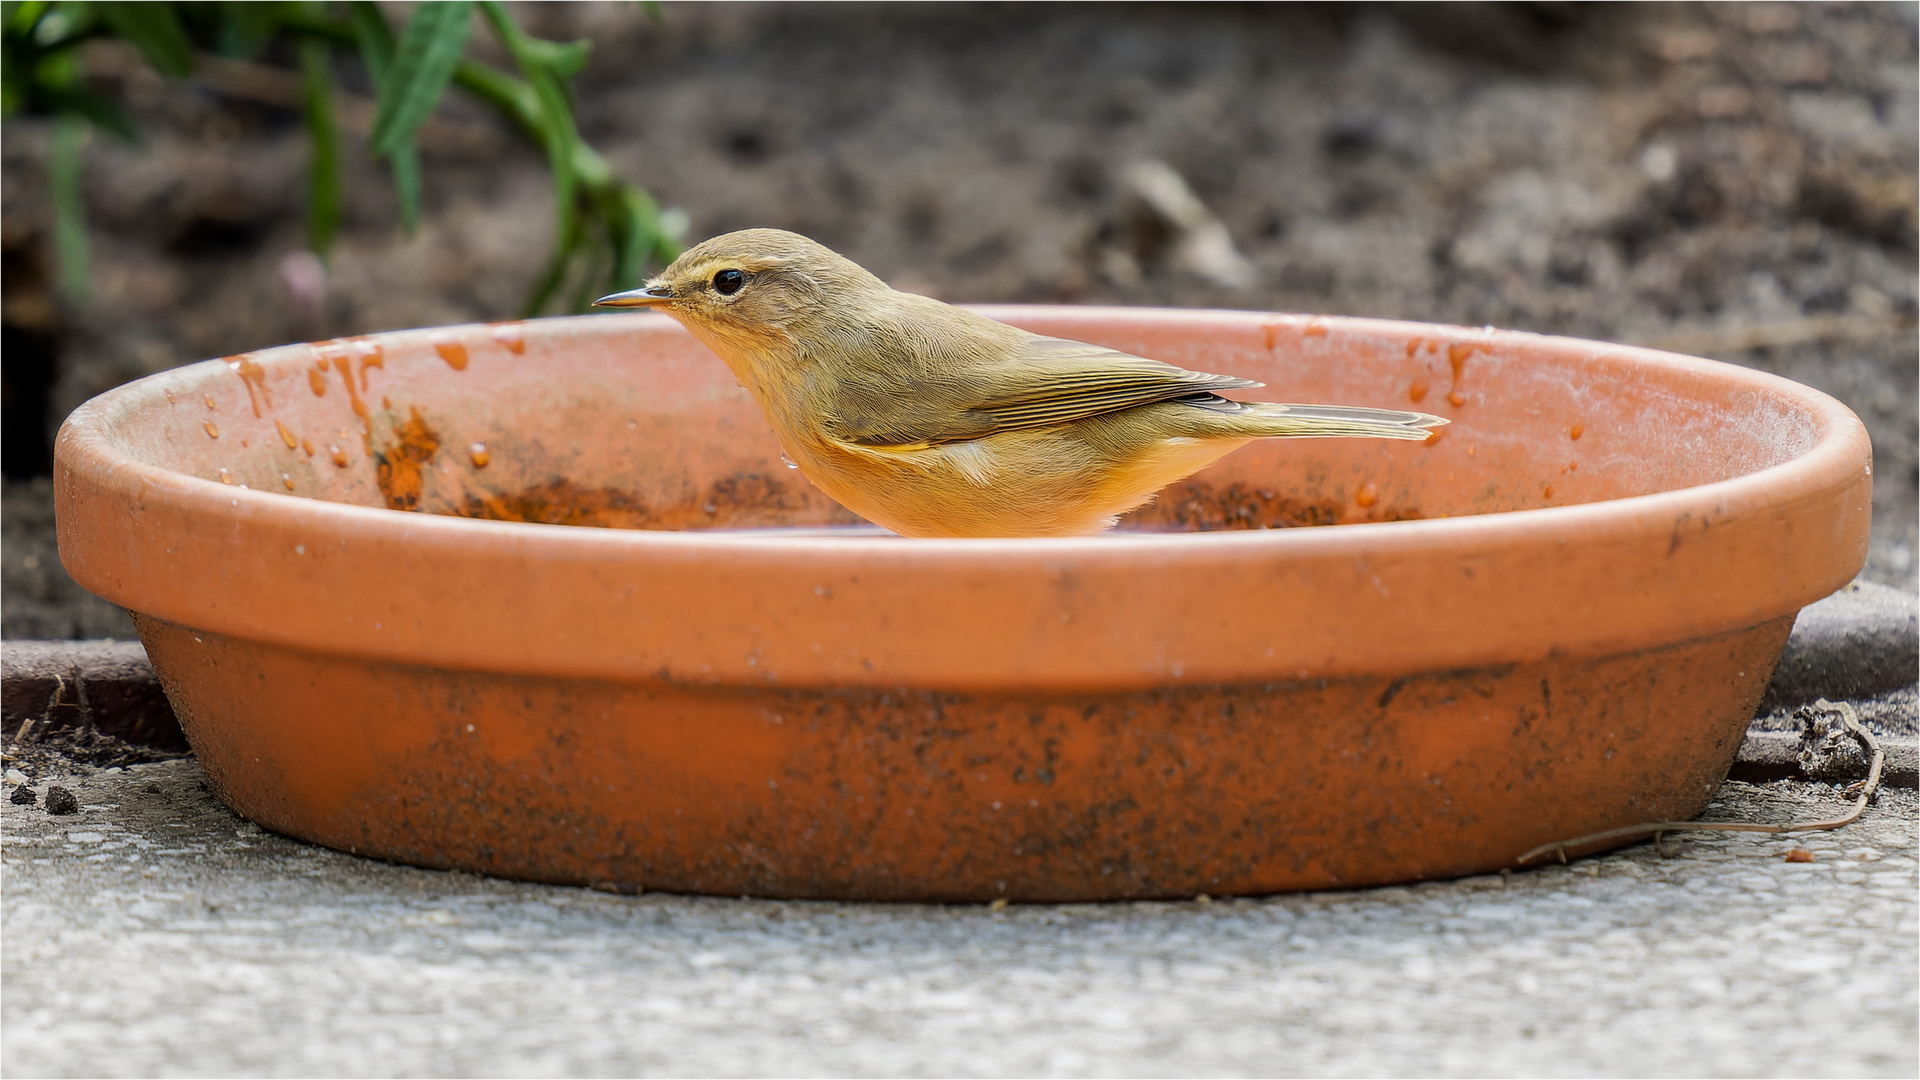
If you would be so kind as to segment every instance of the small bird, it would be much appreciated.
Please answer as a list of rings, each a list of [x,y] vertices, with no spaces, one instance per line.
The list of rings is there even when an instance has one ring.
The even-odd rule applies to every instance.
[[[1425,440],[1446,419],[1414,412],[1342,406],[1247,403],[1220,397],[1220,392],[1261,386],[1246,379],[1194,371],[1091,344],[1037,335],[923,296],[896,291],[860,266],[802,235],[774,229],[749,229],[717,236],[692,247],[641,288],[600,298],[597,307],[659,307],[715,352],[761,405],[789,460],[826,494],[871,522],[908,537],[1035,537],[1101,532],[1163,488],[1257,438],[1340,436]]]

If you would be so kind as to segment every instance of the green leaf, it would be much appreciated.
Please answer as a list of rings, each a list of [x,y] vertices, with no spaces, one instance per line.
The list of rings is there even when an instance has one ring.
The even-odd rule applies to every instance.
[[[588,310],[591,300],[597,295],[604,295],[604,268],[607,264],[606,249],[601,245],[593,243],[592,238],[583,235],[581,245],[584,249],[581,271],[566,310],[577,313]]]
[[[173,4],[165,2],[130,2],[126,0],[111,0],[97,5],[101,15],[113,29],[135,45],[155,68],[164,74],[183,78],[191,75],[194,63],[193,48],[178,18]]]
[[[529,119],[546,152],[553,177],[556,222],[555,231],[555,251],[531,306],[536,310],[561,286],[567,265],[583,240],[577,217],[575,153],[579,141],[562,81],[551,64],[552,55],[536,47],[543,44],[527,36],[513,21],[499,0],[481,0],[480,7],[500,42],[512,56],[533,93],[534,115]]]
[[[218,19],[217,35],[220,53],[226,57],[246,59],[255,56],[272,40],[279,28],[286,5],[278,0],[230,0],[209,6]]]
[[[310,161],[308,203],[309,247],[323,258],[328,252],[339,225],[341,201],[337,135],[335,123],[330,49],[323,41],[302,41],[298,49],[302,77],[303,111],[310,138]]]
[[[24,3],[19,0],[8,0],[0,14],[0,25],[4,25],[5,34],[17,37],[25,37],[29,35],[40,18],[51,6],[51,0],[29,0]]]
[[[647,260],[658,242],[658,207],[645,192],[631,185],[622,185],[608,223],[610,238],[616,253],[610,277],[610,291],[623,291],[637,287],[641,282]]]
[[[519,315],[524,318],[538,315],[562,284],[579,238],[574,232],[556,237],[554,249],[549,258],[547,266],[531,291]]]
[[[409,139],[434,108],[458,62],[466,40],[472,0],[429,0],[418,5],[404,30],[382,87],[370,142],[374,155],[390,154],[403,140]]]
[[[459,86],[494,109],[511,122],[525,135],[536,142],[541,141],[538,125],[539,104],[530,87],[523,81],[485,64],[464,58],[456,68],[454,79]]]
[[[571,78],[584,68],[592,43],[584,40],[570,43],[551,42],[522,36],[522,50],[529,63],[545,69],[555,77],[563,80]]]
[[[385,82],[387,70],[392,61],[395,45],[391,29],[376,5],[369,0],[354,0],[348,6],[348,19],[361,52],[363,61],[376,88],[376,93]]]
[[[568,105],[560,86],[551,78],[533,74],[529,79],[542,106],[542,131],[552,173],[556,208],[556,236],[570,235],[573,225],[576,190],[573,150],[577,137]]]
[[[384,93],[396,47],[391,30],[376,5],[369,0],[356,0],[348,6],[348,16],[360,48],[362,58],[378,94]],[[399,201],[403,228],[407,234],[412,235],[418,228],[422,182],[418,153],[414,140],[410,137],[397,145],[388,156]]]
[[[396,148],[389,157],[400,208],[403,229],[409,236],[416,232],[419,224],[422,183],[421,170],[417,148],[410,139]]]
[[[46,53],[69,48],[99,33],[94,9],[86,3],[70,0],[64,3],[53,3],[43,8],[31,24],[31,41]]]
[[[55,245],[62,291],[72,300],[81,300],[87,294],[90,274],[87,230],[81,179],[81,155],[87,133],[85,122],[74,116],[61,116],[55,120],[49,158],[50,185],[53,208]]]
[[[521,314],[536,315],[571,282],[572,309],[579,309],[603,279],[637,285],[650,257],[668,260],[678,254],[677,231],[663,229],[659,209],[642,189],[621,181],[606,162],[580,138],[574,120],[568,80],[584,66],[589,46],[586,42],[563,44],[538,40],[525,34],[498,0],[479,0],[479,9],[523,77],[518,80],[476,61],[462,60],[455,73],[456,83],[507,117],[546,151],[554,183],[556,224],[554,246]]]

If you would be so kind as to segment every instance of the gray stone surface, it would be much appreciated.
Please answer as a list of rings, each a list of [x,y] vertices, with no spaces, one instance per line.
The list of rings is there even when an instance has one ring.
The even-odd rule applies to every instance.
[[[1791,778],[1816,778],[1807,768],[1812,754],[1819,753],[1822,743],[1832,746],[1838,739],[1816,740],[1798,731],[1770,731],[1749,729],[1730,774],[1732,779],[1757,782]],[[1920,787],[1920,747],[1912,740],[1881,739],[1879,744],[1883,754],[1882,783],[1898,787]],[[1848,749],[1844,762],[1831,754],[1824,754],[1818,766],[1819,778],[1830,783],[1840,779],[1865,779],[1870,771],[1871,758],[1849,736],[1845,739]]]
[[[188,744],[140,641],[106,640],[12,640],[0,645],[0,729],[10,741],[18,737],[22,723],[32,719],[41,738],[54,731],[93,731],[137,745],[172,751],[187,751]]]
[[[7,1075],[876,1075],[1914,1075],[1919,1066],[1916,794],[1893,790],[1848,829],[1785,839],[1719,833],[1669,837],[1666,858],[1645,845],[1568,866],[1409,887],[1235,901],[1007,908],[863,905],[606,894],[388,866],[265,834],[213,802],[190,759],[69,778],[35,777],[75,788],[84,808],[75,818],[2,802],[0,1069]],[[1785,780],[1765,787],[1730,783],[1709,815],[1781,821],[1828,814],[1841,803],[1834,789]],[[1796,844],[1814,853],[1810,864],[1783,861]]]
[[[1836,593],[1801,610],[1761,706],[1762,712],[1788,708],[1824,697],[1836,700],[1864,698],[1915,685],[1920,671],[1920,601],[1912,592],[1858,579]]]

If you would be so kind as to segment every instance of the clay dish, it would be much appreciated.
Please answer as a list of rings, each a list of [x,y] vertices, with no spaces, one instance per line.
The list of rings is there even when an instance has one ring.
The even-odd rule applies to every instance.
[[[1871,467],[1866,430],[1842,405],[1805,387],[1751,370],[1635,348],[1490,330],[1249,313],[1008,306],[987,313],[1036,330],[1267,382],[1269,399],[1425,407],[1455,421],[1431,444],[1319,439],[1255,444],[1171,490],[1108,536],[1069,540],[902,540],[861,525],[788,468],[756,407],[717,361],[667,318],[638,314],[410,331],[285,347],[174,370],[113,390],[73,413],[57,440],[57,509],[62,559],[80,584],[129,609],[200,761],[230,807],[279,833],[396,861],[553,882],[733,895],[963,901],[1178,897],[1365,885],[1490,871],[1536,845],[1638,821],[1694,816],[1723,779],[1799,608],[1850,581],[1866,559]]]

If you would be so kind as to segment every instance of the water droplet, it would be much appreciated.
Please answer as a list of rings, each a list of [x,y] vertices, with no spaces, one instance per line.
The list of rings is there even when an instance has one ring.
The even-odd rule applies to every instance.
[[[781,457],[782,462],[790,469],[798,469],[799,465],[783,453]]]
[[[233,481],[227,468],[220,468],[218,471],[219,480],[224,484],[231,485]]]
[[[333,461],[336,466],[345,468],[348,464],[348,457],[338,444],[329,444],[328,449]]]
[[[281,475],[285,489],[292,492],[295,488],[295,484],[290,474],[283,472]]]
[[[216,424],[211,420],[206,420],[203,425],[205,430],[210,438],[218,438],[220,433]]]
[[[526,347],[523,331],[520,323],[516,322],[494,324],[491,329],[491,335],[495,341],[506,347],[513,355],[523,355]]]
[[[276,418],[276,426],[282,440],[288,449],[294,449],[298,447],[299,443],[293,432],[280,420]]]
[[[1374,483],[1368,482],[1361,487],[1355,496],[1355,502],[1364,509],[1374,506],[1378,500],[1378,489]]]
[[[210,393],[203,395],[206,406],[210,410],[216,409],[216,404]]]
[[[1569,429],[1569,439],[1578,441],[1582,436],[1584,430],[1582,424],[1576,423]]]
[[[1417,403],[1423,400],[1429,392],[1429,382],[1423,378],[1414,381],[1409,387],[1408,396],[1410,401]]]
[[[305,549],[304,545],[296,545],[294,551],[295,549],[296,554],[305,555]]]
[[[476,468],[484,468],[490,463],[490,455],[484,443],[474,441],[469,448],[471,461]]]
[[[310,458],[316,453],[310,440],[302,438],[300,442],[300,446],[304,454]]]

